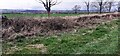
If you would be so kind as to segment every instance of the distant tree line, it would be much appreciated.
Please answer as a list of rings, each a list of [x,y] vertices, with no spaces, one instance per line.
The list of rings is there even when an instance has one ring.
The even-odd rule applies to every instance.
[[[90,13],[90,9],[93,8],[97,10],[98,10],[99,13],[102,13],[106,11],[107,12],[111,12],[112,8],[116,6],[118,7],[116,8],[115,8],[119,13],[120,11],[120,2],[117,2],[117,3],[113,0],[97,0],[93,2],[92,2],[89,0],[85,0],[84,4],[85,4],[88,15]],[[47,10],[48,16],[50,16],[51,8],[51,7],[55,5],[59,4],[61,3],[56,0],[39,0],[39,3],[43,4],[44,8]],[[75,12],[73,13],[78,13],[80,11],[81,7],[80,5],[76,5],[71,9]]]
[[[105,12],[111,12],[112,8],[116,9],[115,6],[117,6],[117,11],[120,12],[120,2],[117,2],[117,3],[113,0],[97,0],[93,2],[92,2],[89,0],[85,0],[84,4],[85,4],[88,15],[90,12],[90,8],[94,8],[94,9],[98,10],[99,14],[100,13],[107,11]],[[76,10],[79,9],[79,8],[76,8]],[[80,7],[80,5],[78,6]],[[75,8],[74,6],[73,8]],[[75,6],[76,6],[76,5],[75,4]],[[74,11],[74,10],[73,9],[73,11]]]

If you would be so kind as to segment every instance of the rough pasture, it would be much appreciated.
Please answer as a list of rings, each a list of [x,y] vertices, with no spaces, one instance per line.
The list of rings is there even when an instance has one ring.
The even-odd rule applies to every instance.
[[[117,15],[113,14],[115,16],[112,16],[112,14],[109,14],[111,16],[106,16],[107,14],[103,14],[101,15],[92,15],[76,17],[64,17],[58,18],[60,17],[51,18],[47,18],[43,19],[39,18],[39,20],[37,19],[26,17],[18,17],[14,19],[9,19],[4,21],[2,25],[3,27],[0,31],[2,31],[3,36],[2,37],[3,41],[2,43],[3,49],[2,53],[5,54],[116,54],[118,51],[119,50],[117,46],[118,46],[119,30],[118,31],[120,21]],[[84,17],[84,19],[81,18]],[[102,17],[103,16],[105,17]],[[5,40],[7,41],[4,41]]]
[[[111,13],[113,14],[107,14],[95,15],[85,16],[81,16],[77,18],[69,18],[67,19],[59,17],[56,17],[48,19],[34,19],[26,18],[22,17],[17,19],[18,18],[14,19],[9,19],[6,18],[8,17],[2,17],[3,20],[5,21],[3,21],[2,24],[2,28],[3,26],[2,32],[3,38],[4,40],[13,39],[17,37],[16,33],[19,35],[25,36],[44,35],[49,35],[61,32],[71,31],[77,28],[91,27],[95,27],[96,26],[102,22],[104,22],[108,20],[110,21],[111,20],[115,18],[120,17],[120,14],[116,13]],[[5,18],[6,19],[8,20],[5,20],[4,20]]]

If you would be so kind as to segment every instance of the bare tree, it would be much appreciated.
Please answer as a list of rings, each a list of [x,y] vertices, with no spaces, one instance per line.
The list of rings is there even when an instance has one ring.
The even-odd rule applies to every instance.
[[[75,5],[72,9],[75,13],[76,14],[77,14],[81,7],[79,6],[81,5]]]
[[[50,0],[46,0],[42,1],[44,0],[39,0],[39,3],[43,4],[46,10],[47,10],[48,16],[50,16],[51,8],[51,7],[60,3],[61,2],[59,2],[56,0],[57,1]]]
[[[108,2],[108,11],[110,12],[112,8],[113,5],[114,7],[114,2],[110,1],[112,2]]]
[[[105,8],[109,11],[107,12],[111,12],[112,7],[115,6],[114,1],[115,0],[109,0],[105,6]]]
[[[88,15],[90,13],[89,9],[90,11],[90,4],[89,0],[84,2],[86,6],[87,10]]]
[[[118,12],[120,12],[120,0],[118,3],[118,7],[117,5],[118,9]]]
[[[107,1],[103,0],[96,0],[96,2],[94,2],[93,1],[92,6],[98,9],[100,14],[101,12],[102,14],[103,8],[104,10],[106,3],[107,5]]]

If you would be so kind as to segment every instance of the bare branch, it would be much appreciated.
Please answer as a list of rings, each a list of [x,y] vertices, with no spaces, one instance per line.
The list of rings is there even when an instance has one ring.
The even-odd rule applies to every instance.
[[[87,10],[87,11],[89,15],[90,6],[90,2],[88,1],[83,2],[85,3]]]
[[[56,1],[58,0],[54,1],[51,2],[51,6],[57,5],[61,3],[62,2],[58,2]]]
[[[107,8],[106,6],[108,6],[108,2],[110,1],[106,0],[96,0],[96,2],[92,3],[92,6],[98,9],[100,14],[101,13],[103,13],[101,12]],[[111,10],[111,7],[108,8],[110,8],[109,11]]]
[[[71,9],[76,13],[80,10],[81,6],[80,5],[76,5]]]
[[[39,0],[39,3],[43,4],[48,13],[48,17],[50,15],[51,7],[60,3],[61,2],[56,1],[58,0],[54,1],[52,0],[48,0],[42,1],[44,0]]]

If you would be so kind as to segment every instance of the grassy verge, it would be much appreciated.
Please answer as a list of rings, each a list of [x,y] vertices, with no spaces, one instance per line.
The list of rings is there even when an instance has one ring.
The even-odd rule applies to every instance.
[[[29,39],[25,38],[27,39],[18,39],[13,42],[9,42],[3,43],[3,47],[4,53],[17,54],[38,54],[43,53],[60,54],[116,54],[118,50],[118,36],[120,32],[118,30],[118,26],[120,22],[120,20],[114,20],[114,21],[106,23],[100,25],[96,28],[94,29],[90,29],[86,28],[77,30],[77,32],[71,33],[62,33],[59,35],[55,35],[43,37],[42,36],[34,37]],[[31,45],[33,46],[30,46]]]

